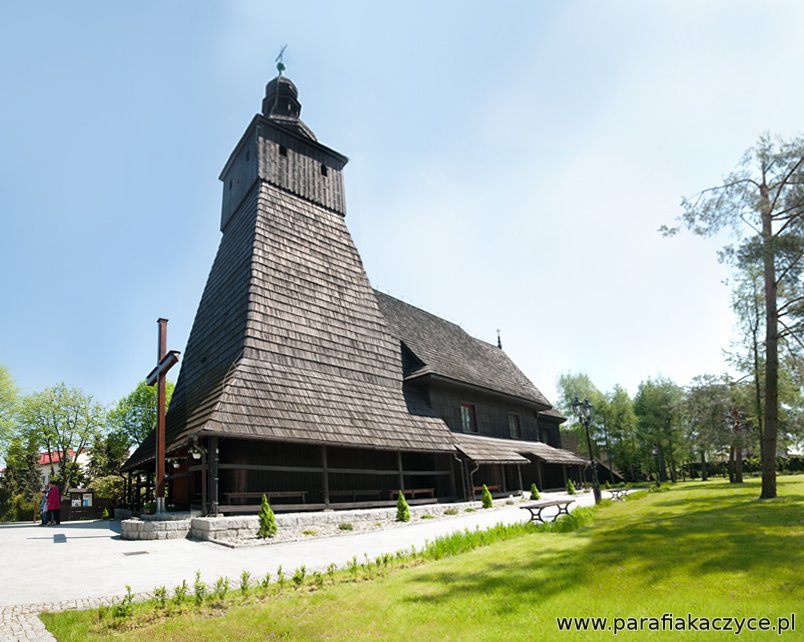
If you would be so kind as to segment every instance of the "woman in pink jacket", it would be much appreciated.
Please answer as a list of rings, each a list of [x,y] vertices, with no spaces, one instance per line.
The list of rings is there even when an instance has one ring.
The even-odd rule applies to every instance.
[[[60,524],[60,511],[61,501],[59,489],[55,482],[51,480],[47,498],[48,516],[49,525]]]

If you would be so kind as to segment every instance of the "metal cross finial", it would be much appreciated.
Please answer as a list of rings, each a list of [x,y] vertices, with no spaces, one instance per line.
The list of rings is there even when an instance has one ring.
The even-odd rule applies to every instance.
[[[285,51],[287,47],[287,43],[281,47],[281,48],[279,53],[275,60],[276,65],[279,75],[282,75],[286,68],[283,62],[283,56]]]
[[[499,349],[502,349],[502,346],[500,333],[500,329],[497,329],[497,345]]]

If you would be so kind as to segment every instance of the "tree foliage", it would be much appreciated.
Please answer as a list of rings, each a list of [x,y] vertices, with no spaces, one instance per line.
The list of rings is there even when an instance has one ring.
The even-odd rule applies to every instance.
[[[649,378],[641,383],[634,399],[634,410],[639,422],[643,460],[651,461],[655,459],[656,471],[659,479],[677,479],[679,462],[683,459],[683,436],[681,430],[680,414],[683,395],[682,389],[669,379],[660,377],[654,380]]]
[[[749,274],[756,281],[761,273],[764,385],[761,385],[762,425],[761,457],[762,461],[762,498],[776,497],[776,460],[780,410],[779,389],[780,349],[801,357],[804,346],[804,284],[802,277],[804,258],[804,139],[798,138],[787,141],[764,135],[746,153],[735,170],[725,177],[721,184],[704,190],[693,198],[682,200],[683,213],[679,220],[686,228],[701,236],[711,236],[728,228],[736,239],[721,250],[721,257],[739,273]],[[679,228],[664,228],[662,232],[673,235]],[[759,365],[754,357],[755,370]]]
[[[119,431],[128,437],[130,445],[136,447],[142,444],[149,434],[156,429],[157,417],[157,393],[156,386],[147,386],[145,381],[141,381],[131,393],[118,401],[117,405],[108,413],[108,421],[111,431]],[[166,408],[169,404],[174,390],[174,384],[166,381]]]
[[[68,387],[63,383],[23,398],[19,412],[19,422],[21,435],[29,443],[35,444],[49,453],[58,453],[60,457],[60,476],[65,488],[78,485],[81,480],[81,470],[70,454],[70,450],[77,455],[86,449],[94,440],[103,428],[105,417],[104,409],[89,395],[77,388]],[[51,474],[56,473],[51,462]]]
[[[90,479],[112,475],[120,475],[120,470],[129,456],[129,436],[119,430],[114,430],[107,433],[97,433],[89,449],[89,458],[87,468],[87,473]]]
[[[18,391],[8,369],[0,365],[0,458],[1,458],[10,441],[14,424],[14,417],[17,405],[18,397]]]

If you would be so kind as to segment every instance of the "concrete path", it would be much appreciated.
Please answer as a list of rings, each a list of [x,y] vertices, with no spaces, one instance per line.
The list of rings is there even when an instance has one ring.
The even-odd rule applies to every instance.
[[[503,506],[492,510],[463,513],[450,518],[422,521],[387,530],[271,545],[232,549],[217,544],[187,540],[121,541],[119,521],[70,522],[54,527],[20,524],[0,526],[0,548],[3,552],[2,579],[0,583],[0,640],[53,640],[36,616],[38,612],[97,606],[125,593],[125,585],[129,584],[135,593],[146,593],[162,584],[170,590],[184,580],[192,584],[196,570],[200,570],[203,580],[209,584],[224,575],[237,584],[241,571],[248,570],[254,578],[272,574],[282,565],[287,576],[304,563],[309,572],[325,569],[330,562],[342,567],[356,554],[361,561],[365,552],[372,559],[381,554],[423,546],[425,542],[463,529],[486,528],[499,523],[525,522],[530,516],[517,506]],[[577,495],[575,506],[593,504],[591,492]],[[565,497],[562,493],[544,493],[543,500]]]

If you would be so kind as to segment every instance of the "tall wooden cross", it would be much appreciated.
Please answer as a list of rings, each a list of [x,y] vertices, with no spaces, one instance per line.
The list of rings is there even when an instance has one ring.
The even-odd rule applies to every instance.
[[[158,357],[157,366],[147,375],[146,382],[148,386],[157,386],[157,420],[156,443],[156,488],[155,492],[156,506],[156,513],[165,512],[165,431],[166,375],[170,368],[178,362],[179,351],[167,351],[167,319],[160,318],[157,320],[158,326]]]

